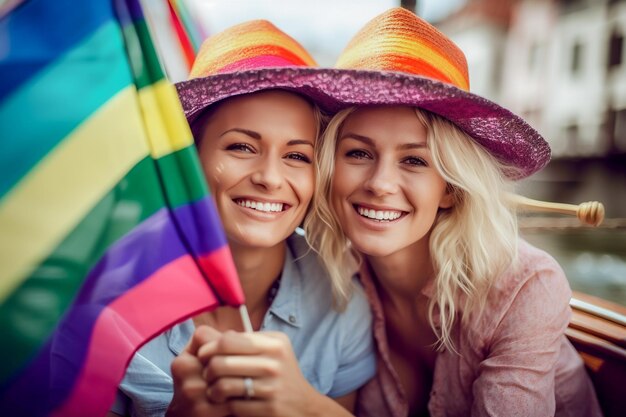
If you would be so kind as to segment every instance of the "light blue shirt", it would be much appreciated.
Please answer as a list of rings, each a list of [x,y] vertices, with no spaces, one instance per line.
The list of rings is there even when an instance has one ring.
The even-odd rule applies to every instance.
[[[303,374],[308,382],[321,393],[335,398],[348,394],[366,383],[376,373],[376,361],[373,345],[371,325],[372,319],[368,303],[360,284],[354,280],[355,290],[346,310],[340,313],[333,309],[330,282],[315,253],[311,250],[302,236],[294,233],[288,240],[288,248],[279,290],[263,321],[262,330],[284,332],[289,338]],[[173,386],[170,368],[172,360],[184,349],[194,330],[193,322],[188,320],[161,334],[141,348],[134,356],[120,385],[115,403],[111,410],[121,415],[142,416],[163,416],[173,395]]]

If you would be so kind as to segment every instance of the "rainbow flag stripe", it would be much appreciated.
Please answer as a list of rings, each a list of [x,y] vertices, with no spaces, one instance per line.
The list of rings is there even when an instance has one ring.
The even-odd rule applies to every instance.
[[[96,416],[106,414],[130,357],[143,343],[173,324],[219,304],[240,305],[244,300],[224,234],[202,174],[193,141],[173,86],[165,79],[138,0],[76,2],[69,0],[32,0],[21,3],[0,20],[0,37],[8,41],[8,52],[0,63],[0,133],[3,139],[0,163],[0,333],[5,341],[0,349],[3,358],[0,370],[0,414],[19,416]]]
[[[239,24],[209,38],[202,45],[190,73],[190,78],[197,78],[220,73],[224,73],[264,67],[283,66],[317,66],[314,60],[308,53],[297,41],[280,31],[270,22],[263,20],[257,20]]]
[[[419,24],[420,19],[407,10],[403,14],[395,9],[391,9],[364,26],[345,48],[336,64],[336,68],[351,69],[361,69],[387,71],[399,71],[435,79],[453,85],[469,92],[469,78],[465,56],[457,46],[439,33],[437,29],[427,24]]]

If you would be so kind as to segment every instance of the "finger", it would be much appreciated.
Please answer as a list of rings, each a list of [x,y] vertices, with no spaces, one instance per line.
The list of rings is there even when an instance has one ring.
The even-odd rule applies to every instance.
[[[199,348],[203,345],[210,342],[218,339],[221,337],[221,333],[215,329],[209,326],[203,325],[199,325],[195,330],[188,344],[185,348],[185,351],[193,355],[197,355]]]
[[[245,384],[245,377],[226,377],[218,379],[212,384],[209,387],[206,394],[210,401],[215,404],[221,404],[234,399],[248,399],[248,391]],[[272,396],[275,391],[271,380],[263,378],[251,378],[252,386],[252,392],[249,397],[252,399],[266,399]]]
[[[276,332],[270,334],[260,333],[240,333],[229,331],[223,334],[219,340],[214,340],[210,343],[206,343],[198,349],[198,356],[203,363],[212,356],[217,355],[259,355],[266,354],[270,355],[283,349],[289,343],[284,334]]]
[[[219,378],[228,377],[251,377],[255,378],[264,377],[274,377],[279,375],[281,371],[281,363],[272,358],[263,356],[238,356],[215,356],[210,360],[205,369],[205,377],[207,382],[212,383]]]
[[[188,353],[184,352],[172,361],[171,368],[173,381],[174,395],[177,398],[184,398],[188,400],[202,399],[207,387],[207,383],[202,374],[203,368],[202,364],[193,356]]]
[[[178,396],[192,401],[195,400],[203,400],[207,389],[207,384],[203,379],[199,378],[192,377],[184,380],[178,385],[174,388]],[[198,402],[201,403],[202,401]]]
[[[194,356],[186,352],[183,352],[172,361],[171,366],[172,377],[175,383],[179,382],[187,378],[197,376],[202,376],[202,372],[204,368],[201,362]]]

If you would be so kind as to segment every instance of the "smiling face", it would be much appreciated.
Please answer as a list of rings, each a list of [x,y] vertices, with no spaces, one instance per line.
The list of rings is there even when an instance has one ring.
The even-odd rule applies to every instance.
[[[295,94],[279,91],[269,91],[232,98],[221,104],[208,119],[199,147],[201,162],[230,243],[250,247],[272,247],[283,242],[303,220],[312,196],[314,187],[314,175],[313,158],[317,129],[313,108],[308,102]]]
[[[417,245],[427,245],[427,235],[433,225],[439,208],[449,208],[452,204],[452,197],[446,190],[446,183],[434,166],[431,154],[427,144],[427,131],[411,107],[375,107],[359,109],[346,118],[337,139],[331,201],[346,235],[356,249],[367,256],[382,257],[413,248]]]

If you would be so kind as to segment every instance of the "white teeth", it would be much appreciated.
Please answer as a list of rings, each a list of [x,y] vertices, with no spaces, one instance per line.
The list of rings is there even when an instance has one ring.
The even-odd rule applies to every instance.
[[[362,207],[358,207],[358,213],[362,216],[372,219],[382,221],[386,220],[389,221],[397,219],[403,215],[401,211],[387,211],[369,209]]]
[[[249,200],[237,200],[237,204],[244,207],[254,209],[258,211],[267,212],[279,212],[283,211],[283,203],[266,203]]]

